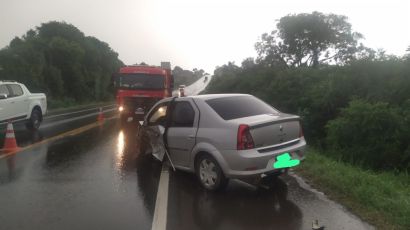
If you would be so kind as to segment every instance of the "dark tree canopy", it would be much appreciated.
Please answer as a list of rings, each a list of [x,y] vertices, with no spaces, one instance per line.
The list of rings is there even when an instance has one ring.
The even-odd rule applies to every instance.
[[[358,42],[362,37],[361,33],[353,32],[350,24],[345,16],[333,14],[324,14],[317,11],[312,13],[306,13],[289,15],[281,18],[276,25],[277,29],[268,34],[268,33],[263,34],[260,40],[255,45],[258,55],[258,61],[266,63],[268,65],[292,67],[305,66],[311,66],[316,67],[322,63],[345,63],[358,57],[367,55],[365,47]]]
[[[174,86],[177,87],[180,85],[189,85],[193,83],[205,75],[205,71],[202,69],[200,69],[194,68],[193,71],[187,70],[185,70],[179,66],[175,66],[173,70],[172,69],[172,73],[174,76]]]
[[[25,84],[33,91],[38,91],[45,92],[50,100],[63,100],[90,101],[106,99],[112,96],[112,92],[109,90],[112,73],[118,70],[122,63],[118,58],[118,54],[110,48],[108,44],[99,40],[94,37],[85,36],[82,32],[73,25],[63,22],[52,21],[41,25],[34,30],[30,29],[25,35],[13,39],[8,46],[0,50],[0,79],[7,79],[16,80]]]

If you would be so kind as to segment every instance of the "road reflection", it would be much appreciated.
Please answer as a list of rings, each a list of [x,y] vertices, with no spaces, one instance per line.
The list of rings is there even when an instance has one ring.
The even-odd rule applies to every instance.
[[[172,175],[170,194],[170,202],[168,210],[168,225],[169,229],[268,229],[302,229],[302,212],[295,204],[287,199],[287,185],[283,180],[279,179],[273,181],[273,188],[269,190],[259,189],[245,185],[244,183],[235,181],[231,182],[226,191],[218,193],[212,193],[206,191],[200,187],[195,176],[185,173],[177,172]]]
[[[135,172],[137,177],[137,188],[151,217],[153,216],[156,195],[162,164],[152,156],[149,144],[149,139],[141,132],[139,124],[133,122],[131,123],[126,123],[126,125],[122,125],[121,129],[118,133],[116,163],[117,169],[121,175],[126,175]]]
[[[118,132],[116,146],[116,160],[115,164],[119,172],[123,170],[128,171],[132,171],[136,169],[136,163],[138,159],[144,155],[147,155],[146,150],[147,152],[147,146],[144,142],[146,141],[140,136],[139,129],[139,125],[134,122],[130,123],[121,126]]]
[[[6,157],[4,161],[6,166],[5,168],[4,167],[0,167],[0,179],[0,184],[10,182],[16,180],[19,174],[18,171],[22,171],[18,167],[16,158],[17,160],[16,154],[12,154],[12,155]],[[43,136],[41,132],[41,131],[36,130],[34,131],[27,131],[22,138],[24,141],[23,143],[19,142],[17,142],[23,146],[43,140]],[[8,153],[0,150],[0,156],[4,154]],[[7,172],[1,172],[4,170],[1,170],[2,169],[7,169]],[[40,148],[41,151],[44,151],[44,148]]]

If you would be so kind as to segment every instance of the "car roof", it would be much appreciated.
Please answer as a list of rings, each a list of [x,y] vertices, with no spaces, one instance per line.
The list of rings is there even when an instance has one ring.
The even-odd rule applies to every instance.
[[[187,96],[195,99],[206,100],[220,98],[232,97],[241,96],[252,96],[248,94],[205,94],[203,95]]]
[[[21,84],[19,82],[12,80],[0,80],[0,83],[10,83]]]
[[[190,98],[197,99],[205,101],[210,99],[223,98],[227,97],[244,96],[251,96],[253,95],[245,94],[205,94],[203,95],[186,96],[182,97],[168,97],[161,100],[160,101],[161,103],[165,102],[169,102],[170,101],[174,98],[178,101],[179,98]]]

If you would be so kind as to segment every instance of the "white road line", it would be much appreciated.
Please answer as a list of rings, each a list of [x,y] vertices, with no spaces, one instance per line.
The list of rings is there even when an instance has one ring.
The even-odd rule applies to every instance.
[[[167,218],[168,195],[169,181],[169,172],[168,167],[164,162],[163,164],[160,177],[160,179],[157,194],[155,208],[151,230],[166,230]]]

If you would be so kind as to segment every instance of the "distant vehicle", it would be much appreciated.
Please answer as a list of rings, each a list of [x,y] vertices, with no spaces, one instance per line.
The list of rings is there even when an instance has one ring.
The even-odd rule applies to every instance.
[[[4,122],[8,120],[26,120],[26,127],[29,129],[34,130],[38,129],[47,111],[47,106],[46,95],[42,93],[30,93],[30,92],[25,85],[14,81],[0,81],[0,122]]]
[[[185,87],[187,86],[183,85],[180,85],[179,88],[178,93],[179,91],[179,97],[184,97],[185,95]]]
[[[209,77],[205,76],[204,81],[205,82],[209,79],[207,78]]]
[[[306,145],[299,116],[282,113],[254,96],[242,94],[214,94],[165,99],[158,102],[146,116],[143,126],[150,139],[162,137],[159,133],[149,134],[153,130],[163,130],[163,141],[167,145],[172,161],[176,168],[195,173],[204,187],[209,190],[215,190],[223,188],[230,178],[247,179],[253,179],[268,175],[275,176],[298,164],[304,158]]]
[[[113,76],[114,84],[116,91],[116,98],[119,112],[122,121],[127,120],[130,116],[138,120],[142,121],[146,112],[158,101],[164,98],[172,96],[172,92],[174,85],[174,81],[171,72],[171,64],[168,62],[162,62],[161,67],[155,66],[139,65],[131,66],[127,66],[120,68],[119,72]]]

